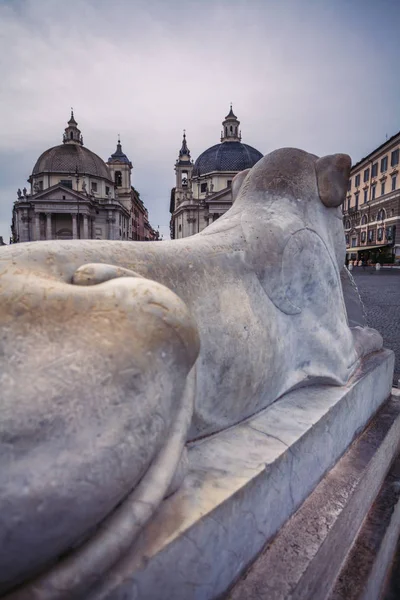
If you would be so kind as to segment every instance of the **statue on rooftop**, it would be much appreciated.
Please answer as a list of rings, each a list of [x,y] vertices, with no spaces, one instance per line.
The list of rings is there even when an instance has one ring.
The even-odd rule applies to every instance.
[[[345,245],[340,205],[345,198],[351,163],[348,156],[340,154],[320,158],[300,150],[285,148],[265,156],[252,169],[238,174],[232,182],[233,206],[219,220],[192,237],[160,244],[104,241],[38,242],[8,246],[0,249],[0,383],[0,440],[3,450],[0,456],[0,592],[9,600],[79,598],[120,559],[166,495],[177,488],[184,472],[185,443],[232,426],[265,408],[295,387],[320,383],[344,386],[358,367],[363,356],[382,347],[382,338],[373,329],[349,326],[342,286]]]

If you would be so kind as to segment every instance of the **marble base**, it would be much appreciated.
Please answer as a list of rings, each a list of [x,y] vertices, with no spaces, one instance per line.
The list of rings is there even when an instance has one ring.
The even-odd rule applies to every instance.
[[[244,576],[238,581],[226,596],[226,600],[258,600],[263,597],[272,600],[360,600],[371,585],[375,595],[366,596],[372,600],[382,597],[379,593],[392,559],[399,530],[398,499],[400,491],[393,483],[399,475],[400,462],[395,460],[399,450],[400,432],[400,398],[392,395],[332,469],[327,473],[291,519],[286,522],[272,542],[261,552]]]
[[[318,386],[298,389],[288,394],[249,420],[222,432],[191,444],[189,448],[189,473],[179,491],[163,502],[157,515],[145,529],[131,551],[104,579],[102,585],[86,597],[95,600],[147,599],[206,600],[217,597],[225,592],[309,495],[324,475],[338,460],[390,394],[394,362],[394,352],[384,350],[368,356],[346,387]]]

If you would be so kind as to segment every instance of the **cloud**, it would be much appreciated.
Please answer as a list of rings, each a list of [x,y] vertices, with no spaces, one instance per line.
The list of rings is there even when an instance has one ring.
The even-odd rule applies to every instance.
[[[186,128],[192,157],[219,141],[221,122],[233,100],[235,111],[241,121],[243,140],[264,153],[281,146],[297,146],[318,154],[345,151],[356,161],[398,129],[398,101],[400,86],[390,65],[400,52],[395,18],[400,16],[399,7],[391,5],[391,20],[380,20],[385,0],[379,3],[337,0],[293,0],[207,1],[116,0],[112,3],[101,0],[16,0],[0,3],[0,80],[0,234],[8,240],[12,206],[17,188],[24,185],[39,154],[60,141],[72,105],[87,146],[106,160],[115,148],[117,133],[121,134],[123,148],[134,164],[133,181],[149,211],[151,223],[168,231],[170,190],[174,183],[174,163],[181,143],[182,129]]]

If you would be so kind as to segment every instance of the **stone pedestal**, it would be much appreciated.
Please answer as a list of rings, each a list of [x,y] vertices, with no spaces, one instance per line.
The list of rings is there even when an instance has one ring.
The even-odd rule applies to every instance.
[[[230,429],[189,445],[189,472],[181,488],[163,503],[156,517],[143,532],[129,554],[106,576],[103,584],[87,596],[92,600],[119,600],[130,598],[152,600],[168,598],[206,600],[221,596],[240,578],[244,571],[310,495],[324,476],[336,463],[390,395],[394,358],[392,351],[385,350],[369,356],[346,387],[318,386],[299,389],[288,394],[254,417]],[[397,449],[400,432],[400,419],[397,412],[391,419],[390,432],[376,460],[365,471],[368,476],[352,505],[358,516],[350,519],[353,525],[346,538],[352,540],[384,478]],[[333,547],[332,556],[338,554],[336,562],[331,560],[329,543],[324,546],[324,552],[313,566],[314,574],[310,581],[318,581],[327,565],[331,565],[330,584],[334,580],[348,549],[340,540],[347,527],[345,519],[335,530],[335,542],[341,552]],[[269,598],[289,598],[303,571],[299,568],[292,584],[282,594],[259,596]],[[310,528],[323,528],[315,537],[323,542],[325,525],[310,520]],[[326,598],[322,595],[306,596],[307,580],[298,598]],[[282,550],[277,562],[284,563],[286,553]],[[266,581],[273,574],[265,572]],[[243,589],[237,598],[244,598]]]

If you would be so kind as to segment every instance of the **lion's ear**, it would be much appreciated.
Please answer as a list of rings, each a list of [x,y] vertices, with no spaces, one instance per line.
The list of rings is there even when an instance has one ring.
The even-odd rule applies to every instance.
[[[344,202],[347,190],[351,167],[351,158],[345,154],[335,154],[322,157],[316,161],[316,172],[319,196],[323,204],[328,207],[338,207]]]
[[[240,172],[236,175],[232,181],[232,202],[234,203],[238,195],[242,185],[246,177],[250,170],[251,169],[247,169]]]

